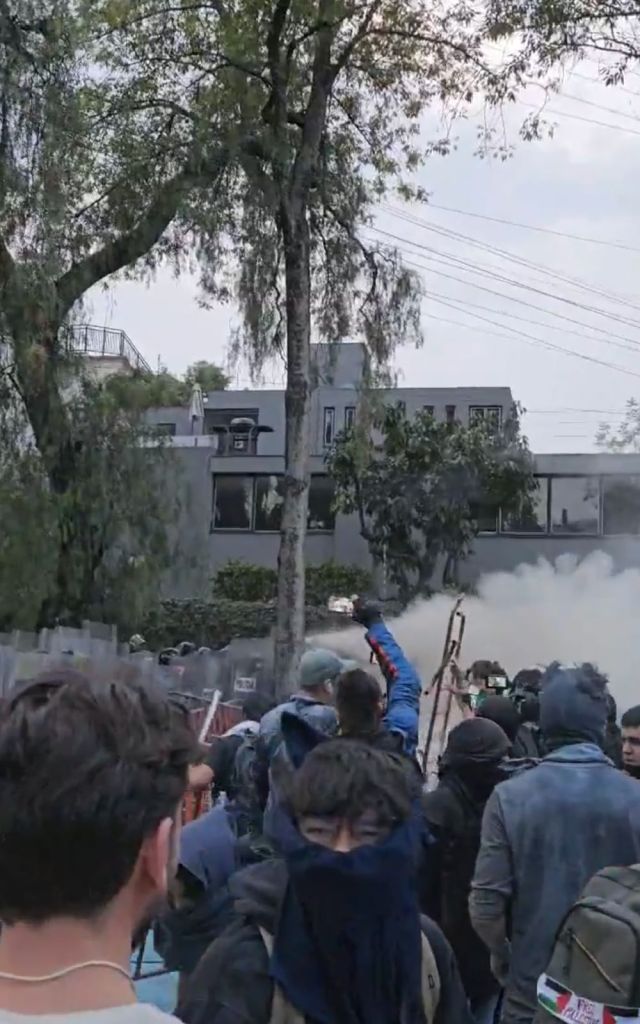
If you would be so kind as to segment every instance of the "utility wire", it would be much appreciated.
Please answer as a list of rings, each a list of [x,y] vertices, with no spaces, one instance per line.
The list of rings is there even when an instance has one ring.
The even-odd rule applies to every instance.
[[[373,228],[377,233],[390,238],[394,241],[410,245],[431,254],[423,258],[435,263],[476,275],[487,277],[495,281],[539,295],[549,300],[563,303],[624,325],[640,330],[640,322],[627,317],[556,294],[511,278],[473,262],[393,233],[380,228]],[[624,338],[628,341],[633,339]]]
[[[411,224],[433,232],[443,237],[466,244],[490,253],[510,262],[514,262],[538,273],[569,284],[574,287],[617,303],[621,303],[640,312],[640,305],[626,296],[603,289],[539,263],[527,259],[513,252],[456,231],[437,225],[413,215],[407,213],[399,208],[387,205],[382,205],[381,209],[392,216]]]
[[[570,233],[542,226],[530,224],[513,220],[461,209],[436,203],[428,203],[429,209],[433,209],[462,216],[486,221],[520,229],[532,231],[579,242],[613,248],[640,255],[640,247],[635,247],[624,243]]]
[[[640,379],[640,374],[621,366],[572,350],[557,345],[512,327],[508,327],[476,313],[469,313],[455,304],[437,300],[457,312],[472,316],[481,321],[502,330],[507,330],[512,334],[522,339],[528,344],[554,351],[620,372],[626,375]],[[470,324],[458,323],[457,326],[465,327],[473,330],[474,326]],[[495,332],[483,332],[496,335]],[[507,340],[514,340],[509,336]],[[498,336],[505,338],[504,334]]]

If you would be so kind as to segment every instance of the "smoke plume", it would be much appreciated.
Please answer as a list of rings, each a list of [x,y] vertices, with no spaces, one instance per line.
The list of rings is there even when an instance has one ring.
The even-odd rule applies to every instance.
[[[580,562],[572,555],[561,555],[553,565],[542,559],[535,565],[522,565],[513,572],[488,574],[479,581],[477,596],[465,597],[466,628],[460,662],[464,669],[477,659],[498,660],[511,676],[521,668],[558,660],[564,662],[591,661],[609,676],[611,689],[621,711],[640,702],[640,569],[615,572],[610,556],[598,551]],[[448,619],[454,599],[440,594],[430,600],[417,602],[390,625],[427,685],[440,662]],[[354,627],[339,636],[325,636],[314,641],[363,660],[362,630]]]

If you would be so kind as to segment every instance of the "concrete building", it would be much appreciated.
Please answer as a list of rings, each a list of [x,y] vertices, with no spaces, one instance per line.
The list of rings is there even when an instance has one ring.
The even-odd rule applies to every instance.
[[[282,498],[280,483],[284,469],[285,412],[283,391],[255,390],[229,391],[206,394],[202,408],[154,409],[149,417],[162,433],[171,436],[179,466],[178,482],[184,493],[183,518],[180,530],[181,565],[168,582],[168,591],[175,597],[204,596],[210,592],[210,580],[217,568],[231,558],[276,567]],[[461,566],[461,580],[472,582],[485,571],[514,569],[519,564],[569,553],[582,557],[599,548],[610,553],[619,567],[640,566],[640,455],[542,455],[537,457],[538,495],[535,518],[524,523],[500,515],[483,523],[484,531],[476,540],[472,557]],[[343,563],[371,564],[366,544],[360,537],[356,517],[336,516],[332,510],[333,483],[326,473],[325,456],[335,436],[356,417],[364,360],[363,348],[358,345],[342,345],[331,351],[319,345],[316,352],[316,386],[312,398],[311,480],[306,551],[310,564],[333,560]],[[384,401],[404,404],[408,415],[427,408],[439,421],[458,420],[465,424],[484,417],[500,423],[514,406],[509,387],[459,389],[399,388],[383,392]]]

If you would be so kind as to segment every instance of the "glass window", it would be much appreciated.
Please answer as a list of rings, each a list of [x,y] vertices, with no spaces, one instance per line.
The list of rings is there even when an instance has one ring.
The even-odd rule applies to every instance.
[[[470,508],[471,514],[477,525],[478,533],[496,533],[498,529],[498,508],[488,503],[477,502],[479,503],[471,503]]]
[[[325,447],[329,447],[333,444],[335,433],[335,408],[331,407],[324,407],[323,432],[323,444]]]
[[[158,435],[163,436],[169,436],[171,437],[176,436],[176,425],[173,421],[172,423],[159,423],[154,426],[153,429]]]
[[[283,488],[283,477],[274,475],[257,477],[255,487],[255,531],[279,532],[281,527],[282,507],[284,499]]]
[[[502,512],[502,531],[508,533],[547,533],[548,488],[549,482],[546,477],[536,477],[536,489],[523,499],[518,509],[508,512]]]
[[[250,530],[252,525],[253,484],[253,478],[249,476],[226,474],[214,476],[214,502],[213,529]]]
[[[346,406],[345,409],[345,430],[350,430],[354,427],[356,418],[356,406]]]
[[[445,407],[446,417],[446,423],[450,425],[455,424],[456,412],[456,405],[448,405]]]
[[[311,477],[310,485],[307,527],[310,531],[333,531],[335,527],[335,513],[333,509],[334,493],[334,482],[330,477],[316,475]]]
[[[618,477],[604,477],[602,482],[603,490],[603,526],[605,535],[640,535],[640,476],[620,476]]]
[[[487,425],[492,430],[499,430],[502,422],[502,406],[471,406],[469,409],[469,425],[472,426],[483,424]]]
[[[423,413],[429,416],[433,417],[434,415],[434,406],[432,405],[424,405],[423,408]]]
[[[599,530],[600,508],[599,477],[554,477],[551,482],[551,528],[553,533],[580,534],[597,534]]]

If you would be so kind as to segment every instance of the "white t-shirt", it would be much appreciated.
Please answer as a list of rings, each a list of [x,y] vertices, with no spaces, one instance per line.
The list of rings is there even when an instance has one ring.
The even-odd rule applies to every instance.
[[[139,1003],[93,1011],[87,1011],[64,1014],[44,1014],[32,1015],[13,1013],[0,1008],[0,1024],[180,1024],[175,1017],[167,1014],[150,1005]]]

